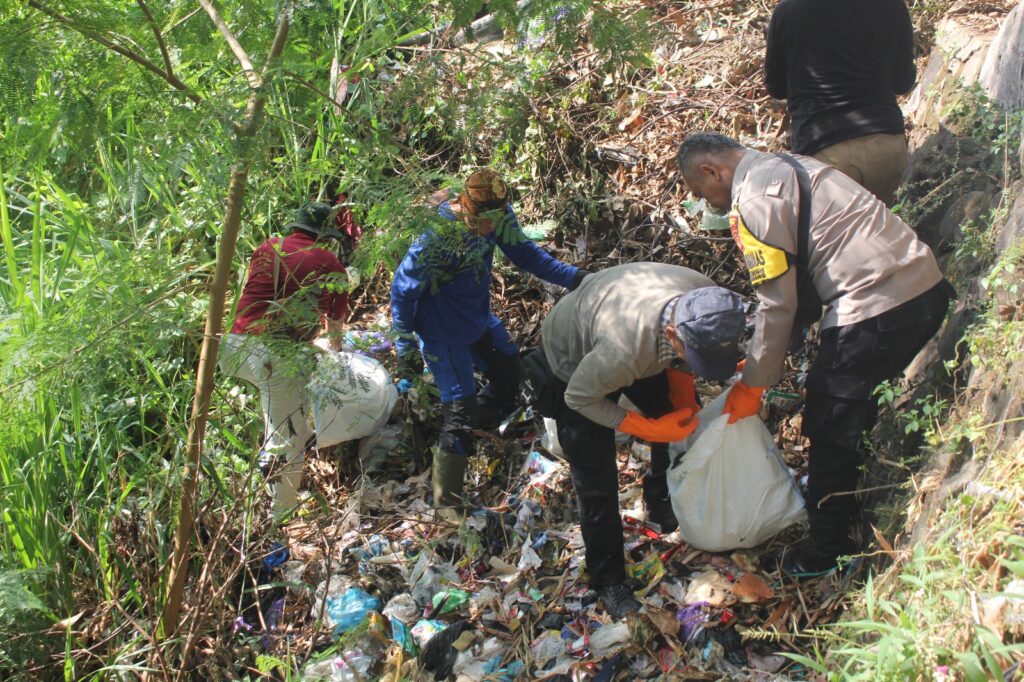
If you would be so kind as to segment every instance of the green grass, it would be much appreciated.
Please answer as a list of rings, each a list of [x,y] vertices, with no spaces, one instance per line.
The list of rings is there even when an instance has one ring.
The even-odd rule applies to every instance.
[[[987,267],[983,316],[966,333],[969,360],[982,379],[955,396],[949,409],[937,409],[933,399],[905,408],[888,437],[899,443],[902,433],[923,432],[928,450],[924,455],[937,458],[939,474],[946,469],[941,462],[952,453],[968,453],[957,460],[969,474],[933,508],[919,505],[924,495],[938,496],[945,478],[934,479],[927,469],[915,474],[915,483],[905,485],[905,497],[889,512],[918,529],[915,545],[906,544],[912,527],[903,527],[904,543],[897,546],[896,559],[868,578],[862,588],[848,596],[846,617],[816,632],[820,644],[816,657],[791,656],[831,680],[995,680],[1024,662],[1024,594],[1007,592],[1013,581],[1024,579],[1024,538],[1019,520],[1024,517],[1024,464],[1020,459],[1021,439],[1002,439],[1002,428],[1024,418],[993,419],[986,413],[989,390],[1019,390],[1019,369],[1024,351],[1024,319],[1006,319],[997,303],[1009,294],[1016,299],[1024,242],[1018,242]],[[993,610],[1002,598],[1012,605],[999,617]],[[882,519],[883,527],[898,525]]]

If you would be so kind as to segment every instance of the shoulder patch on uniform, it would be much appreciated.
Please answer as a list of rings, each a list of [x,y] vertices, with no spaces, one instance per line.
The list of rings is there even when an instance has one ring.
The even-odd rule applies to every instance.
[[[756,238],[746,226],[740,213],[735,205],[729,215],[731,232],[734,240],[741,251],[752,285],[756,286],[784,275],[789,269],[789,261],[788,254],[783,250],[765,243]]]

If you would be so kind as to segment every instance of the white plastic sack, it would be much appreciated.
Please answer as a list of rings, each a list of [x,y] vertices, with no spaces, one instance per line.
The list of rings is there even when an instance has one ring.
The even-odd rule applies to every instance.
[[[387,371],[381,363],[374,359],[354,353],[329,351],[319,355],[317,367],[308,386],[318,447],[323,447],[368,436],[387,422],[398,395]]]
[[[670,456],[674,462],[679,452],[687,453],[668,471],[668,483],[673,509],[680,525],[680,534],[690,544],[705,551],[720,551],[756,546],[803,518],[804,502],[766,427],[758,417],[749,417],[729,426],[727,416],[722,414],[727,391],[699,412],[700,423],[696,432],[684,441],[670,445]]]

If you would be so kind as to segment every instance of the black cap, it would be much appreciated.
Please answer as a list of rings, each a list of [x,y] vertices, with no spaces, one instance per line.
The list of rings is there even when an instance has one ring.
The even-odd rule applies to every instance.
[[[747,324],[741,296],[717,285],[693,290],[679,297],[673,312],[673,322],[684,347],[687,363],[697,376],[711,380],[724,380],[733,374],[739,358],[739,343]]]

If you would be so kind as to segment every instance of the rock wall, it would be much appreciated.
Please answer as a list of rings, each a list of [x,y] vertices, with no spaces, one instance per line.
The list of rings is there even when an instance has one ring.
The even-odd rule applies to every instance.
[[[995,159],[964,127],[960,107],[968,107],[973,103],[970,99],[1000,28],[999,20],[985,15],[954,15],[942,19],[936,29],[935,43],[914,91],[903,108],[909,129],[910,163],[904,178],[906,216],[926,242],[940,255],[951,250],[960,237],[962,223],[989,210],[992,205],[991,195],[997,190]]]
[[[984,225],[990,221],[996,258],[1024,237],[1024,184],[1021,180],[1024,135],[1018,144],[1007,144],[1007,153],[1000,153],[984,135],[986,122],[1005,120],[998,110],[979,110],[980,92],[1012,114],[1024,110],[1024,0],[1006,15],[958,14],[945,17],[937,27],[935,43],[916,88],[903,109],[908,122],[911,159],[905,178],[904,214],[940,258],[948,275],[955,273],[959,296],[952,316],[940,336],[915,361],[906,373],[912,381],[921,379],[927,370],[941,366],[935,361],[964,357],[963,333],[977,317],[985,296],[979,281],[991,269],[991,259],[973,259],[961,248],[965,224]],[[955,382],[974,400],[984,401],[990,424],[1024,415],[1024,372],[1003,366],[983,368],[967,362]],[[1013,320],[1024,316],[1024,305],[1017,294],[1016,300],[998,301],[999,310]],[[1000,428],[1000,440],[1010,442],[1024,432],[1024,422],[1011,422]]]

